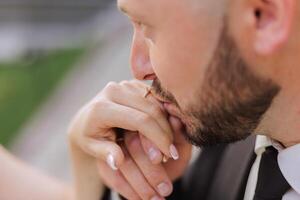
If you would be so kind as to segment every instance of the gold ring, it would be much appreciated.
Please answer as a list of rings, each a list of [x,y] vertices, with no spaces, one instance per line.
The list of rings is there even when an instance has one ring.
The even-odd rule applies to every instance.
[[[151,92],[151,88],[147,87],[146,90],[145,94],[143,96],[144,98],[148,98],[147,97]]]

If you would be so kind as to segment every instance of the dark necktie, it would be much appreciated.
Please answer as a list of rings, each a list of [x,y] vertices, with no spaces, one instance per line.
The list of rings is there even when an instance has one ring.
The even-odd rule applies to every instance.
[[[262,155],[262,156],[259,168],[257,184],[255,192],[254,200],[281,200],[283,195],[290,189],[290,186],[287,182],[282,174],[278,165],[277,159],[278,151],[273,147],[267,147],[265,151]]]

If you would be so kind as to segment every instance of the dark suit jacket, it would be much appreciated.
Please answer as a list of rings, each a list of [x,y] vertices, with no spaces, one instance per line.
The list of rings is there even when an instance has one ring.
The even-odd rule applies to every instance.
[[[166,200],[241,200],[243,199],[249,173],[252,165],[255,159],[254,149],[255,137],[251,136],[245,140],[233,144],[223,145],[219,145],[211,147],[207,147],[203,148],[201,153],[197,159],[182,178],[174,183],[174,193]],[[109,190],[107,190],[102,200],[109,200]]]

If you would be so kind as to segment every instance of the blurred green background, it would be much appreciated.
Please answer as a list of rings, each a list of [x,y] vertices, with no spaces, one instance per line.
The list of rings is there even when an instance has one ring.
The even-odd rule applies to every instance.
[[[9,147],[13,142],[14,138],[22,131],[22,127],[28,122],[54,90],[75,65],[90,44],[95,42],[93,36],[97,33],[98,25],[101,25],[101,19],[110,8],[114,7],[115,1],[108,0],[16,0],[0,0],[0,106],[0,144]]]
[[[0,120],[1,124],[0,129],[0,142],[5,146],[9,145],[9,144],[16,135],[21,126],[28,120],[29,120],[31,115],[58,84],[72,67],[74,67],[76,62],[84,52],[84,48],[74,48],[72,49],[68,49],[52,51],[40,53],[37,55],[30,55],[24,58],[6,63],[0,63]]]
[[[132,28],[127,18],[120,13],[116,6],[116,0],[0,0],[0,145],[4,146],[18,158],[33,166],[37,167],[43,171],[58,178],[67,180],[71,180],[70,160],[68,150],[67,130],[72,119],[78,110],[95,96],[110,81],[116,81],[127,80],[132,78],[129,68],[129,58],[132,32]]]

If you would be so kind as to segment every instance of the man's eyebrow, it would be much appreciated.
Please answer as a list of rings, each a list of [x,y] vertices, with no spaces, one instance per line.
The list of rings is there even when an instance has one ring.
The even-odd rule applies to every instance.
[[[128,11],[130,10],[123,4],[119,3],[117,6],[119,10],[120,11],[126,15],[130,18],[132,17],[141,19],[145,19],[145,16],[144,15],[140,15],[132,11]]]
[[[127,9],[122,5],[118,4],[118,7],[119,11],[123,12],[124,14],[129,15],[129,13]]]

